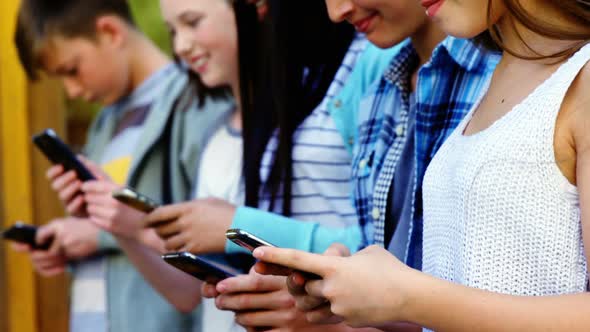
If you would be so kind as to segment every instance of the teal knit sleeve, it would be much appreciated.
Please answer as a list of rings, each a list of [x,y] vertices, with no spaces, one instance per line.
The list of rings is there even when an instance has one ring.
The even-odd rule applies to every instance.
[[[353,252],[358,250],[361,244],[362,235],[361,228],[358,224],[351,226],[338,228],[336,227],[325,227],[316,222],[307,222],[299,221],[276,214],[247,207],[239,207],[232,222],[231,228],[238,228],[249,232],[256,236],[280,247],[297,249],[310,252],[323,253],[332,243],[341,243],[345,245]],[[234,244],[230,240],[226,242],[226,253],[232,253],[245,252],[245,250]]]

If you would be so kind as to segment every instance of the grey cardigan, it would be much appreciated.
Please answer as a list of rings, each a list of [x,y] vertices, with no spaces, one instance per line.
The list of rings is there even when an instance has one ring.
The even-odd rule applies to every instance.
[[[141,139],[134,155],[128,179],[128,185],[158,201],[162,202],[167,191],[169,202],[178,202],[190,199],[197,182],[197,171],[202,151],[211,133],[226,121],[233,104],[228,100],[220,101],[206,100],[203,107],[199,107],[195,101],[187,104],[188,77],[185,73],[179,71],[161,83],[166,85],[166,93],[153,104],[145,121]],[[192,331],[199,317],[198,312],[191,314],[181,314],[149,285],[121,251],[113,237],[105,232],[101,232],[99,240],[101,250],[107,253],[107,312],[109,331],[116,332],[140,331],[145,332],[159,332]],[[90,159],[98,160],[112,137],[118,121],[115,109],[105,108],[99,115],[90,128],[85,152]]]

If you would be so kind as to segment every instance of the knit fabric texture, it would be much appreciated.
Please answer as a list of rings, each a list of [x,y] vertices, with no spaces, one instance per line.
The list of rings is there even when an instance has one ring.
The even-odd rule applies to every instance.
[[[582,68],[590,59],[590,45],[586,45],[560,67],[556,72],[509,112],[483,131],[467,136],[462,134],[477,106],[475,106],[441,148],[427,169],[424,182],[424,228],[423,269],[426,273],[451,281],[473,287],[506,294],[540,296],[574,293],[587,290],[588,280],[582,237],[578,190],[563,175],[556,164],[554,146],[555,123],[564,98],[570,86]]]

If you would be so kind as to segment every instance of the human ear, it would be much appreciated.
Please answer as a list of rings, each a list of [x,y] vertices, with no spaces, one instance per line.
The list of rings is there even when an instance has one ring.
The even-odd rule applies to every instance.
[[[111,15],[105,15],[97,18],[95,26],[96,33],[97,37],[100,42],[105,42],[116,47],[120,47],[124,44],[127,37],[129,28],[125,22],[124,22],[118,17]]]

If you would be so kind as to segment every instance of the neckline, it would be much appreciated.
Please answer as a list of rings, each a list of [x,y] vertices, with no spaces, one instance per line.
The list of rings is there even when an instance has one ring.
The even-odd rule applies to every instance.
[[[536,97],[541,89],[551,82],[555,80],[557,76],[565,70],[573,60],[578,58],[579,54],[585,49],[590,47],[589,43],[575,53],[563,63],[546,79],[540,84],[530,93],[508,111],[485,128],[472,134],[466,135],[465,131],[472,119],[474,114],[487,94],[493,78],[493,75],[488,82],[484,91],[477,102],[465,118],[462,128],[460,130],[460,137],[467,139],[484,135],[500,125],[501,123],[505,122],[507,118],[511,117],[524,104],[530,99]]]

